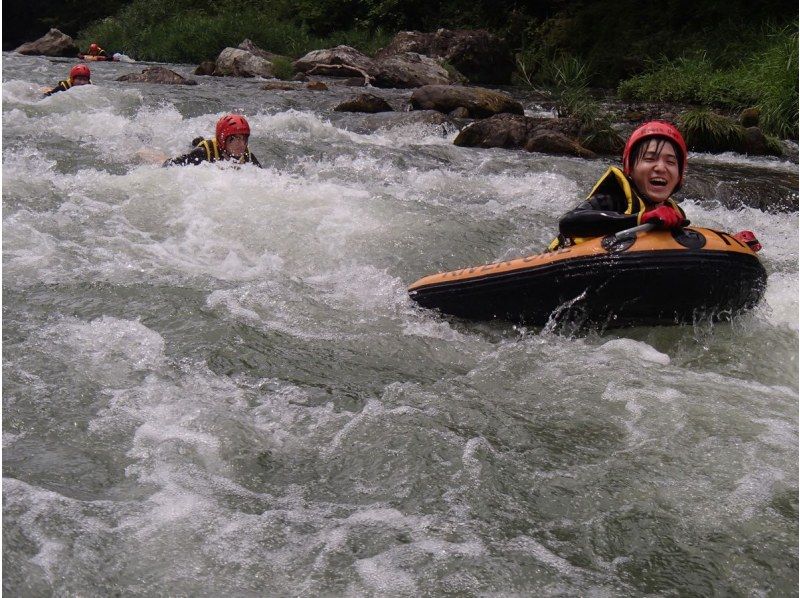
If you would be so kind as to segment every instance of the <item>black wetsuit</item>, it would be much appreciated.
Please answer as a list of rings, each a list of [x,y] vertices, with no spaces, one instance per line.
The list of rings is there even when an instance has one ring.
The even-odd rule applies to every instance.
[[[50,96],[56,93],[70,89],[72,85],[69,79],[63,80],[58,82],[58,83],[55,87],[44,93],[45,96]]]
[[[205,161],[211,162],[215,162],[219,160],[224,160],[216,146],[215,140],[205,140],[201,139],[193,144],[197,147],[187,154],[165,161],[161,166],[180,165],[198,165]],[[240,159],[230,158],[231,161],[242,163],[250,163],[260,168],[263,168],[257,158],[248,149]]]

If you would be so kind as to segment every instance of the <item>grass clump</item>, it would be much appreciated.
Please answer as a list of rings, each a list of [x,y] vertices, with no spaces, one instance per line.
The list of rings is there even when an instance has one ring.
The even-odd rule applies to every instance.
[[[716,152],[730,150],[740,147],[744,138],[744,130],[742,126],[728,118],[717,114],[707,109],[703,108],[685,112],[679,116],[679,127],[690,150]]]
[[[291,59],[283,56],[276,56],[271,61],[273,74],[275,78],[286,81],[292,79],[294,75],[294,71]]]

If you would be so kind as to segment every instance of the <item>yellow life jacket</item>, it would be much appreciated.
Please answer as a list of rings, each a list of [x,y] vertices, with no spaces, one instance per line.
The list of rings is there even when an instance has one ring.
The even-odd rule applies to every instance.
[[[219,145],[215,137],[210,139],[203,139],[193,144],[197,147],[202,147],[205,151],[205,159],[212,162],[222,159],[222,155],[219,148]],[[239,160],[242,163],[246,163],[251,161],[250,156],[249,147]]]
[[[216,138],[204,139],[194,144],[197,147],[202,147],[205,151],[205,159],[211,162],[216,161],[220,159],[220,153],[218,144]]]
[[[636,193],[629,180],[619,168],[611,166],[600,178],[587,196],[587,201],[596,194],[605,192],[612,193],[616,190],[621,190],[627,201],[627,205],[624,214],[628,215],[637,214],[637,225],[641,223],[641,218],[647,209],[645,201]],[[547,251],[554,251],[561,248],[561,236],[554,238],[548,246]],[[574,245],[589,241],[590,237],[576,237],[569,239],[569,245]],[[665,202],[678,212],[683,218],[685,215],[678,205],[670,198]]]

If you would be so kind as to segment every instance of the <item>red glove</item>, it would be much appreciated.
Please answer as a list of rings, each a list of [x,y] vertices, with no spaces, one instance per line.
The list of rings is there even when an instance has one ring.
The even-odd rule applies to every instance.
[[[684,221],[683,217],[673,208],[665,205],[662,205],[652,210],[644,213],[641,217],[641,223],[651,222],[656,224],[657,228],[668,229],[678,228],[682,226]]]

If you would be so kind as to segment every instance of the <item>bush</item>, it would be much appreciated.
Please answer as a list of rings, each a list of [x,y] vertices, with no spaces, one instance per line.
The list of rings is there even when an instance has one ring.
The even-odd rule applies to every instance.
[[[707,109],[698,109],[681,114],[679,118],[679,127],[690,150],[695,151],[706,151],[717,152],[739,147],[743,141],[744,131],[743,127],[729,118],[717,114]]]
[[[343,44],[354,46],[369,54],[388,43],[388,36],[381,30],[354,29],[336,32],[323,38],[313,36],[303,24],[296,24],[283,13],[283,7],[278,3],[263,6],[245,3],[218,3],[184,0],[134,0],[115,16],[95,23],[80,32],[77,43],[82,47],[93,41],[110,50],[123,52],[138,60],[184,63],[198,63],[204,60],[214,60],[225,47],[236,47],[244,38],[249,38],[258,46],[271,52],[287,56],[298,57],[312,50]]]
[[[753,105],[760,108],[762,129],[779,136],[798,138],[798,42],[797,23],[791,26],[769,30],[764,35],[765,45],[753,52],[738,65],[722,69],[715,67],[705,53],[682,57],[672,61],[665,59],[652,63],[648,72],[619,83],[618,92],[623,99],[629,100],[689,103],[734,110]]]

